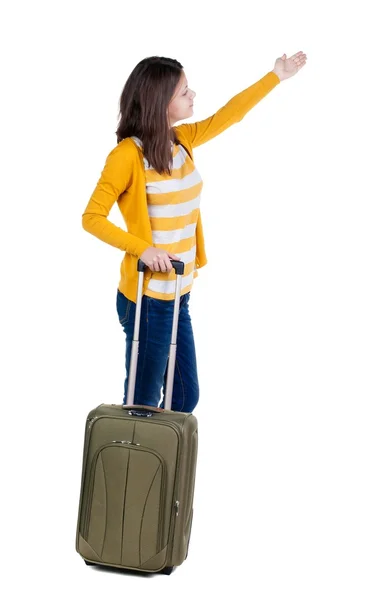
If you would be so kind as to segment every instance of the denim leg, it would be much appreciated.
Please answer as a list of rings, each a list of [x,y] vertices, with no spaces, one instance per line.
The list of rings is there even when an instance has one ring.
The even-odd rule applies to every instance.
[[[179,316],[176,359],[173,389],[172,404],[171,409],[176,411],[187,412],[192,412],[196,406],[199,400],[199,387],[195,346],[191,318],[189,312],[189,306],[190,292],[183,297],[183,301],[180,308]],[[166,389],[166,382],[167,368],[166,370],[163,391],[163,399],[161,407],[163,408]]]
[[[142,300],[136,382],[134,403],[143,405],[158,406],[161,398],[161,393],[163,385],[163,398],[165,394],[167,370],[173,317],[174,301],[166,301],[143,296]],[[187,412],[192,412],[198,402],[199,396],[195,348],[191,321],[188,304],[190,293],[181,296],[180,303],[176,360],[173,389],[172,410]],[[117,298],[117,310],[120,323],[126,335],[126,357],[125,361],[126,373],[123,403],[126,403],[127,396],[128,378],[134,328],[136,304],[128,299],[118,289]]]
[[[161,396],[161,391],[168,359],[171,338],[172,316],[170,321],[170,308],[168,302],[156,300],[144,295],[142,299],[138,357],[134,400],[134,404],[158,406]],[[126,348],[125,363],[126,375],[124,385],[124,394],[123,403],[125,404],[127,400],[128,376],[129,372],[135,319],[136,304],[123,296],[118,290],[117,301],[117,308],[119,319],[126,336]]]

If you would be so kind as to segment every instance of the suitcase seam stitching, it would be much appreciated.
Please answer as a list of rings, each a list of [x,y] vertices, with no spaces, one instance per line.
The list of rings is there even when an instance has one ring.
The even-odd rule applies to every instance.
[[[150,557],[142,563],[141,550],[142,528],[144,516],[145,511],[147,502],[153,485],[157,474],[160,468],[161,468],[161,464],[159,462],[159,464],[153,478],[148,491],[142,513],[141,520],[140,530],[139,541],[139,567],[141,567],[143,563],[144,564],[154,556],[158,553],[157,552]]]
[[[106,477],[103,459],[100,452],[100,458],[103,471],[104,480],[105,492],[105,523],[103,539],[100,556],[101,560],[103,560],[102,557],[104,548],[106,533],[107,528],[108,508],[108,494]]]

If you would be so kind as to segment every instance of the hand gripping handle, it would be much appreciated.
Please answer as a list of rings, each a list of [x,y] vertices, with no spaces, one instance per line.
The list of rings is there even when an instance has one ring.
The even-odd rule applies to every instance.
[[[174,269],[176,273],[176,275],[183,275],[184,273],[184,263],[181,261],[174,260],[170,259],[171,262]],[[144,272],[146,265],[140,258],[138,261],[137,267],[137,271],[140,272]]]

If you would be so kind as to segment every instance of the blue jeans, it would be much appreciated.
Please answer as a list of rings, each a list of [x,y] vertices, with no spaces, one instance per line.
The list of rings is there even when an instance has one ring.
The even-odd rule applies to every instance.
[[[158,407],[161,400],[161,391],[163,386],[163,399],[161,404],[163,408],[166,389],[166,379],[172,327],[174,300],[162,300],[143,295],[142,300],[138,358],[135,391],[134,404],[153,406]],[[190,291],[180,297],[180,301],[176,358],[171,411],[192,412],[199,401],[199,388],[194,340],[189,308]],[[126,373],[123,403],[126,404],[127,397],[128,377],[134,329],[136,303],[130,300],[117,289],[117,311],[119,321],[126,335],[126,359],[125,363]]]

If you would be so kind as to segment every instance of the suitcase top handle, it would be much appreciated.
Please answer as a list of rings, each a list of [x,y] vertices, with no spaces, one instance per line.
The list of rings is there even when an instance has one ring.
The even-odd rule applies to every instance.
[[[166,411],[164,409],[152,406],[129,404],[123,404],[121,408],[128,410],[130,415],[135,416],[149,417],[153,416],[153,413],[161,413]]]
[[[176,275],[183,275],[184,273],[184,262],[170,259],[171,262],[174,269],[175,269]],[[146,266],[144,262],[140,259],[139,258],[137,265],[137,271],[140,272],[144,272]]]

